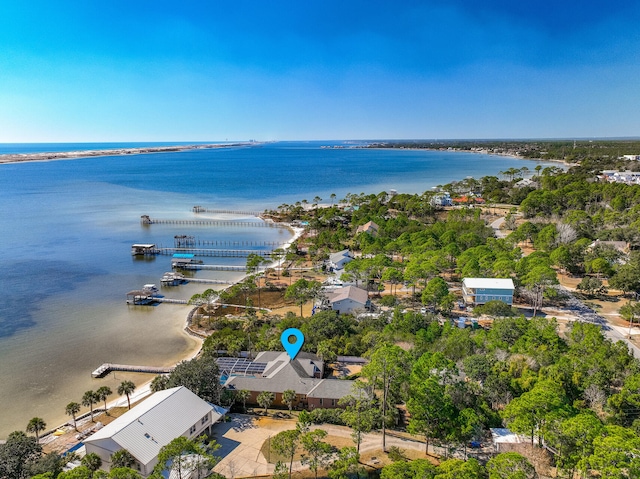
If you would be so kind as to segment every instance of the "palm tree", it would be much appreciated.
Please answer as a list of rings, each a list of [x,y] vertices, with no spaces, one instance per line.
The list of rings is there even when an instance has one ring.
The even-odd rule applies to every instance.
[[[246,412],[246,401],[250,396],[250,391],[246,390],[242,389],[244,390],[238,390],[236,393],[236,397],[235,395],[236,400],[241,400],[243,405],[243,412]]]
[[[271,405],[275,398],[275,396],[272,392],[264,391],[257,396],[257,401],[259,405],[265,409],[265,416],[267,413],[268,407]]]
[[[90,391],[85,392],[82,398],[82,405],[88,407],[90,407],[91,421],[93,422],[94,421],[93,410],[93,406],[99,399],[94,391],[90,390]]]
[[[104,401],[105,411],[105,412],[108,416],[107,403],[106,401],[108,396],[112,395],[112,390],[107,386],[101,386],[96,392],[96,396],[98,400]]]
[[[122,449],[115,452],[111,455],[111,468],[128,467],[130,468],[134,466],[135,462],[134,456],[126,449]]]
[[[136,387],[134,383],[131,381],[125,380],[127,381],[124,381],[119,385],[117,390],[118,394],[122,395],[126,395],[128,402],[128,409],[131,409],[130,399],[130,395],[134,392]]]
[[[290,415],[291,414],[293,405],[297,398],[297,394],[296,394],[295,390],[289,389],[288,390],[284,390],[282,394],[282,400],[288,407]]]
[[[92,478],[94,474],[102,465],[102,461],[100,457],[95,453],[89,453],[84,456],[81,461],[81,465],[87,467],[90,472],[90,478]]]
[[[155,393],[156,392],[164,390],[167,388],[168,380],[169,380],[168,376],[163,374],[164,375],[159,375],[154,378],[151,383],[150,386],[151,391]]]
[[[68,415],[72,416],[74,424],[74,428],[77,432],[76,416],[75,415],[79,412],[81,407],[79,403],[75,402],[70,402],[65,408],[65,413]]]
[[[46,424],[43,419],[38,417],[33,417],[29,422],[25,430],[30,433],[34,433],[36,437],[36,443],[39,443],[39,433],[45,430]]]

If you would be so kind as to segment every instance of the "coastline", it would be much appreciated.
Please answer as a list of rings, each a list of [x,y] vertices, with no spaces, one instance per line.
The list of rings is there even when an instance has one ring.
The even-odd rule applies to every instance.
[[[367,149],[388,150],[393,149],[397,150],[418,151],[430,151],[446,153],[451,152],[479,154],[512,158],[516,160],[542,162],[558,163],[568,168],[580,165],[577,163],[572,163],[565,160],[557,159],[529,158],[526,158],[515,153],[494,152],[475,150],[468,150],[457,148],[444,149],[436,148],[417,148],[413,147],[391,148],[376,147],[372,146]]]
[[[185,355],[174,361],[170,366],[173,367],[182,362],[191,360],[197,357],[202,351],[205,338],[190,329],[190,321],[194,308],[191,308],[184,321],[184,326],[181,332],[197,342],[197,346],[193,348]],[[53,434],[58,430],[63,430],[66,428],[73,427],[73,421],[69,420],[54,427],[50,428],[40,436],[41,444],[47,444],[54,448],[57,437]],[[143,381],[136,385],[136,389],[130,398],[132,404],[143,400],[152,394],[150,387],[154,377]],[[292,232],[292,236],[288,241],[283,244],[282,248],[286,250],[299,238],[304,231],[304,228],[296,227],[289,224],[282,223]],[[108,402],[106,411],[115,407],[126,407],[128,403],[126,396],[120,396]],[[86,411],[76,417],[79,425],[86,423],[90,416],[90,412]],[[105,413],[104,407],[96,407],[93,412],[96,417],[96,423],[99,422],[100,415]],[[242,275],[234,284],[225,286],[222,290],[230,288],[244,280],[249,275]],[[263,266],[262,270],[277,266],[275,261]],[[76,431],[70,431],[75,435]],[[76,442],[82,442],[81,439]]]
[[[162,168],[150,168],[149,175],[138,181],[135,176],[122,181],[121,173],[132,160],[124,155],[107,160],[82,162],[77,175],[69,175],[69,168],[75,172],[74,164],[52,161],[29,168],[10,167],[4,179],[7,186],[5,225],[17,234],[5,253],[7,270],[15,271],[16,283],[49,285],[50,274],[70,280],[61,287],[52,289],[51,298],[34,306],[24,315],[35,323],[16,331],[14,339],[4,340],[3,372],[10,381],[2,399],[7,404],[5,426],[7,433],[23,428],[29,418],[37,415],[53,425],[70,421],[63,408],[71,400],[78,400],[86,389],[107,385],[113,390],[124,379],[131,379],[142,387],[149,376],[116,373],[104,381],[87,382],[90,371],[104,362],[123,362],[128,364],[171,365],[198,351],[196,339],[183,333],[185,318],[191,307],[162,306],[154,313],[152,308],[141,308],[132,313],[121,305],[122,284],[131,290],[141,284],[155,281],[164,268],[151,261],[140,261],[131,266],[128,255],[117,251],[128,249],[132,241],[162,241],[163,235],[175,234],[169,227],[138,229],[139,211],[167,211],[181,218],[184,208],[202,201],[220,205],[233,201],[250,204],[249,209],[260,209],[255,205],[285,203],[314,190],[326,198],[331,191],[344,196],[343,190],[377,192],[391,187],[410,193],[423,191],[432,183],[442,182],[437,174],[453,174],[449,160],[430,151],[425,162],[422,154],[407,153],[414,160],[406,167],[392,168],[395,176],[356,174],[353,179],[373,186],[346,186],[336,189],[335,180],[325,181],[320,174],[328,164],[352,166],[353,152],[336,154],[315,148],[290,148],[286,145],[263,148],[235,148],[228,150],[211,150],[230,156],[229,168],[217,167],[202,171],[195,169],[206,152],[175,154],[185,172],[198,172],[204,181],[192,185],[191,173],[175,180],[170,174],[174,168],[173,155],[152,155],[135,160]],[[264,176],[263,165],[287,171],[288,165],[299,164],[300,155],[310,157],[309,166],[262,182],[237,182],[248,168]],[[354,153],[357,167],[375,161],[390,165],[388,158],[405,158],[390,151],[388,155]],[[145,329],[154,341],[162,340],[155,349],[136,348],[138,332]],[[474,167],[466,174],[488,174],[485,163],[467,155],[463,162]],[[494,170],[521,167],[513,160],[495,156]],[[47,274],[42,274],[42,259],[53,251],[57,262],[49,262]],[[186,285],[179,294],[188,300],[200,284]],[[89,300],[98,291],[114,301]],[[278,245],[292,237],[290,232],[280,231]],[[37,176],[40,166],[45,167],[51,175]],[[82,148],[83,145],[60,145],[60,149]],[[232,273],[226,279],[235,282],[241,273]],[[242,175],[224,174],[228,170],[242,170]],[[12,297],[21,298],[21,290],[11,291]],[[37,249],[24,249],[24,245],[34,243]],[[13,248],[22,255],[15,261]],[[55,213],[47,205],[57,205]],[[435,167],[421,168],[424,163]]]
[[[191,150],[206,149],[213,149],[239,147],[256,145],[256,142],[236,142],[238,143],[212,144],[202,144],[167,146],[132,148],[124,148],[93,150],[84,150],[61,152],[53,152],[4,154],[0,155],[0,164],[9,164],[29,162],[39,162],[99,157],[136,155],[156,153],[173,153]]]

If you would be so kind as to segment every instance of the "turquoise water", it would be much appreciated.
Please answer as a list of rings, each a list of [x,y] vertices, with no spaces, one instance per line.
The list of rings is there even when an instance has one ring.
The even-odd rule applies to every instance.
[[[106,384],[115,389],[125,374],[94,381],[89,373],[104,362],[155,365],[169,364],[198,348],[196,342],[181,332],[189,307],[166,304],[155,307],[133,308],[125,304],[126,293],[147,283],[158,283],[163,272],[171,270],[168,256],[136,261],[130,254],[131,243],[154,243],[172,247],[175,234],[189,234],[208,241],[286,242],[292,234],[284,229],[161,225],[141,226],[139,216],[146,214],[156,218],[193,219],[192,207],[260,210],[318,196],[328,203],[332,192],[340,199],[348,193],[378,193],[385,189],[418,194],[436,185],[470,176],[478,177],[514,167],[536,164],[506,157],[451,152],[319,148],[328,142],[299,142],[181,152],[0,165],[0,275],[2,287],[0,311],[0,437],[25,426],[30,418],[40,415],[51,427],[66,421],[64,405],[80,399],[84,391]],[[191,284],[161,291],[167,297],[185,299],[207,287]],[[0,154],[19,148],[33,152],[42,151],[51,145],[4,145],[0,145]],[[238,274],[199,271],[197,277],[236,279]],[[205,263],[245,264],[242,258],[206,258]],[[57,144],[57,152],[106,147]],[[114,149],[133,145],[111,144]],[[139,383],[145,376],[131,376]]]

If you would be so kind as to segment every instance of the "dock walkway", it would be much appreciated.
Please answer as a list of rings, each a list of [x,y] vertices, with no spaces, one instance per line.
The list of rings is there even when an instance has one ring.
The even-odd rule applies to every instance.
[[[259,217],[261,213],[256,211],[236,210],[217,209],[213,209],[205,208],[201,206],[194,206],[192,210],[195,213],[203,213],[224,214],[228,214],[248,216],[252,216]]]
[[[113,371],[136,372],[155,374],[166,374],[173,371],[175,367],[159,367],[145,366],[125,365],[119,364],[105,363],[91,373],[94,378],[101,378]]]
[[[255,250],[233,249],[221,249],[199,248],[168,248],[160,247],[152,250],[149,254],[165,255],[184,254],[192,254],[196,256],[219,257],[247,257],[251,254],[253,254],[265,257],[271,257],[272,251],[268,250]]]
[[[245,266],[216,265],[198,264],[183,264],[179,265],[171,265],[178,269],[191,270],[195,271],[200,270],[225,271],[229,271],[242,272],[247,270]]]
[[[263,221],[238,221],[226,220],[204,219],[195,220],[183,219],[163,219],[151,218],[144,214],[141,218],[141,223],[144,225],[163,224],[186,225],[222,226],[225,227],[259,227],[282,228],[288,228],[287,224]]]

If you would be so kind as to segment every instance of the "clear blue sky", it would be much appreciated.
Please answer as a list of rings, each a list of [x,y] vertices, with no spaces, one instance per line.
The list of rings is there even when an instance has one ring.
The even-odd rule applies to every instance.
[[[535,0],[311,1],[165,1],[5,0],[0,3],[0,142],[71,141],[264,140],[338,139],[597,137],[640,136],[640,4],[637,0],[593,1]]]

